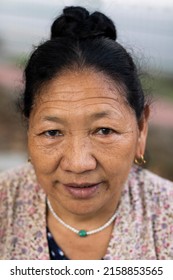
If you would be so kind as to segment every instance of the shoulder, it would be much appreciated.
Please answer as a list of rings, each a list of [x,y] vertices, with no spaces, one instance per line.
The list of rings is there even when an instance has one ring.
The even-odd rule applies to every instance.
[[[157,194],[163,197],[166,196],[170,196],[168,195],[173,194],[173,182],[172,182],[157,175],[146,169],[139,168],[137,167],[133,167],[130,173],[130,181],[133,182],[145,192],[146,192],[152,195]],[[172,195],[171,198],[172,199],[173,199]]]
[[[7,182],[8,180],[8,182],[18,179],[20,177],[21,179],[21,175],[24,175],[23,179],[24,178],[25,178],[32,175],[33,177],[34,175],[34,170],[32,166],[33,165],[26,163],[28,164],[24,164],[15,168],[10,169],[6,171],[0,173],[0,185],[3,182]]]
[[[140,178],[140,180],[144,182],[144,192],[146,193],[146,197],[151,200],[150,204],[152,207],[154,214],[158,214],[162,219],[162,223],[164,220],[172,220],[169,222],[173,222],[173,182],[172,182],[157,175],[149,171],[144,169],[141,173]]]
[[[155,253],[158,259],[172,259],[173,257],[172,242],[173,244],[173,182],[163,178],[145,169],[135,168],[130,175],[131,179],[130,187],[132,190],[134,185],[134,192],[133,194],[135,198],[134,202],[136,206],[137,213],[141,215],[142,219],[142,226],[143,232],[148,232],[152,239],[152,241],[155,247]]]
[[[148,216],[153,217],[157,217],[157,219],[168,220],[173,223],[173,182],[172,182],[157,175],[145,169],[134,167],[130,173],[128,184],[130,189],[130,191],[133,195],[134,201],[140,201],[141,206],[143,210]]]
[[[24,165],[16,168],[0,173],[0,211],[2,215],[2,211],[7,213],[7,209],[11,208],[15,205],[16,201],[22,200],[26,200],[26,199],[31,193],[35,187],[37,183],[36,182],[36,178],[34,170],[31,164],[26,164]]]
[[[19,187],[24,185],[27,184],[27,185],[32,183],[36,181],[36,178],[34,170],[31,164],[25,164],[21,166],[13,169],[8,170],[4,172],[0,173],[0,192],[11,191],[11,193],[14,193]]]
[[[140,201],[141,207],[146,216],[147,217],[152,220],[153,226],[156,230],[161,232],[159,233],[163,233],[163,231],[167,230],[167,236],[170,235],[173,242],[173,230],[172,226],[173,222],[173,182],[163,178],[145,169],[138,168],[134,168],[130,176],[130,188],[133,189],[133,193],[136,201]],[[163,229],[162,227],[166,227]]]
[[[31,164],[26,164],[22,166],[5,172],[0,174],[0,226],[1,224],[0,233],[0,258],[5,259],[16,259],[16,251],[17,253],[17,258],[23,257],[22,252],[26,245],[29,239],[30,243],[36,242],[34,235],[36,231],[42,230],[42,225],[44,225],[45,205],[45,193],[39,185],[36,178],[35,172]],[[33,247],[27,250],[31,253],[30,258],[33,253],[34,244]],[[39,229],[39,225],[42,224]]]

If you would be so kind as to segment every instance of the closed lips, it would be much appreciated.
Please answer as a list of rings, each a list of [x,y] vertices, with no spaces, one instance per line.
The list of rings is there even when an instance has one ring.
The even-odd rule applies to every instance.
[[[101,182],[99,183],[90,184],[92,183],[72,184],[74,183],[66,184],[64,185],[65,189],[69,192],[72,197],[76,199],[87,199],[91,198],[96,195],[97,195],[98,192],[97,191],[100,187]]]
[[[86,188],[93,187],[99,184],[99,183],[90,184],[86,183],[82,184],[79,184],[81,185],[75,184],[65,184],[66,187],[79,188]]]

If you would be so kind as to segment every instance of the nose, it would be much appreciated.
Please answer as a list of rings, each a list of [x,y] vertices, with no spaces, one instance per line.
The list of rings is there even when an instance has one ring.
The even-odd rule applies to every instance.
[[[63,153],[60,164],[61,168],[65,171],[72,172],[77,174],[82,173],[93,170],[96,168],[97,163],[95,158],[92,154],[90,140],[89,142],[86,138],[78,137],[71,137],[66,145],[63,150],[64,150]]]

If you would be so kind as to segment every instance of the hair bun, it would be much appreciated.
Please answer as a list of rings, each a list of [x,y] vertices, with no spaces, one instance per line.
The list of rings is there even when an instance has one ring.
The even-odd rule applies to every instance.
[[[83,39],[101,37],[105,37],[109,38],[113,40],[116,40],[117,35],[116,33],[116,29],[113,22],[106,16],[103,14],[99,12],[95,12],[90,15],[88,11],[84,8],[80,7],[75,7],[71,6],[73,7],[68,7],[64,8],[63,13],[63,14],[58,17],[53,23],[51,27],[51,39],[61,37],[68,37],[76,39]]]

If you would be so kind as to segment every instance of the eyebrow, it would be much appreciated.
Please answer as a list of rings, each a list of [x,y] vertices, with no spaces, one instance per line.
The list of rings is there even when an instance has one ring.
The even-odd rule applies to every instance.
[[[113,114],[109,111],[102,111],[100,112],[94,113],[88,117],[90,119],[94,121],[97,120],[101,119],[105,117],[109,117],[109,119],[112,115]],[[67,121],[57,116],[45,116],[41,119],[44,121],[53,122],[57,123],[66,124],[67,122]]]

